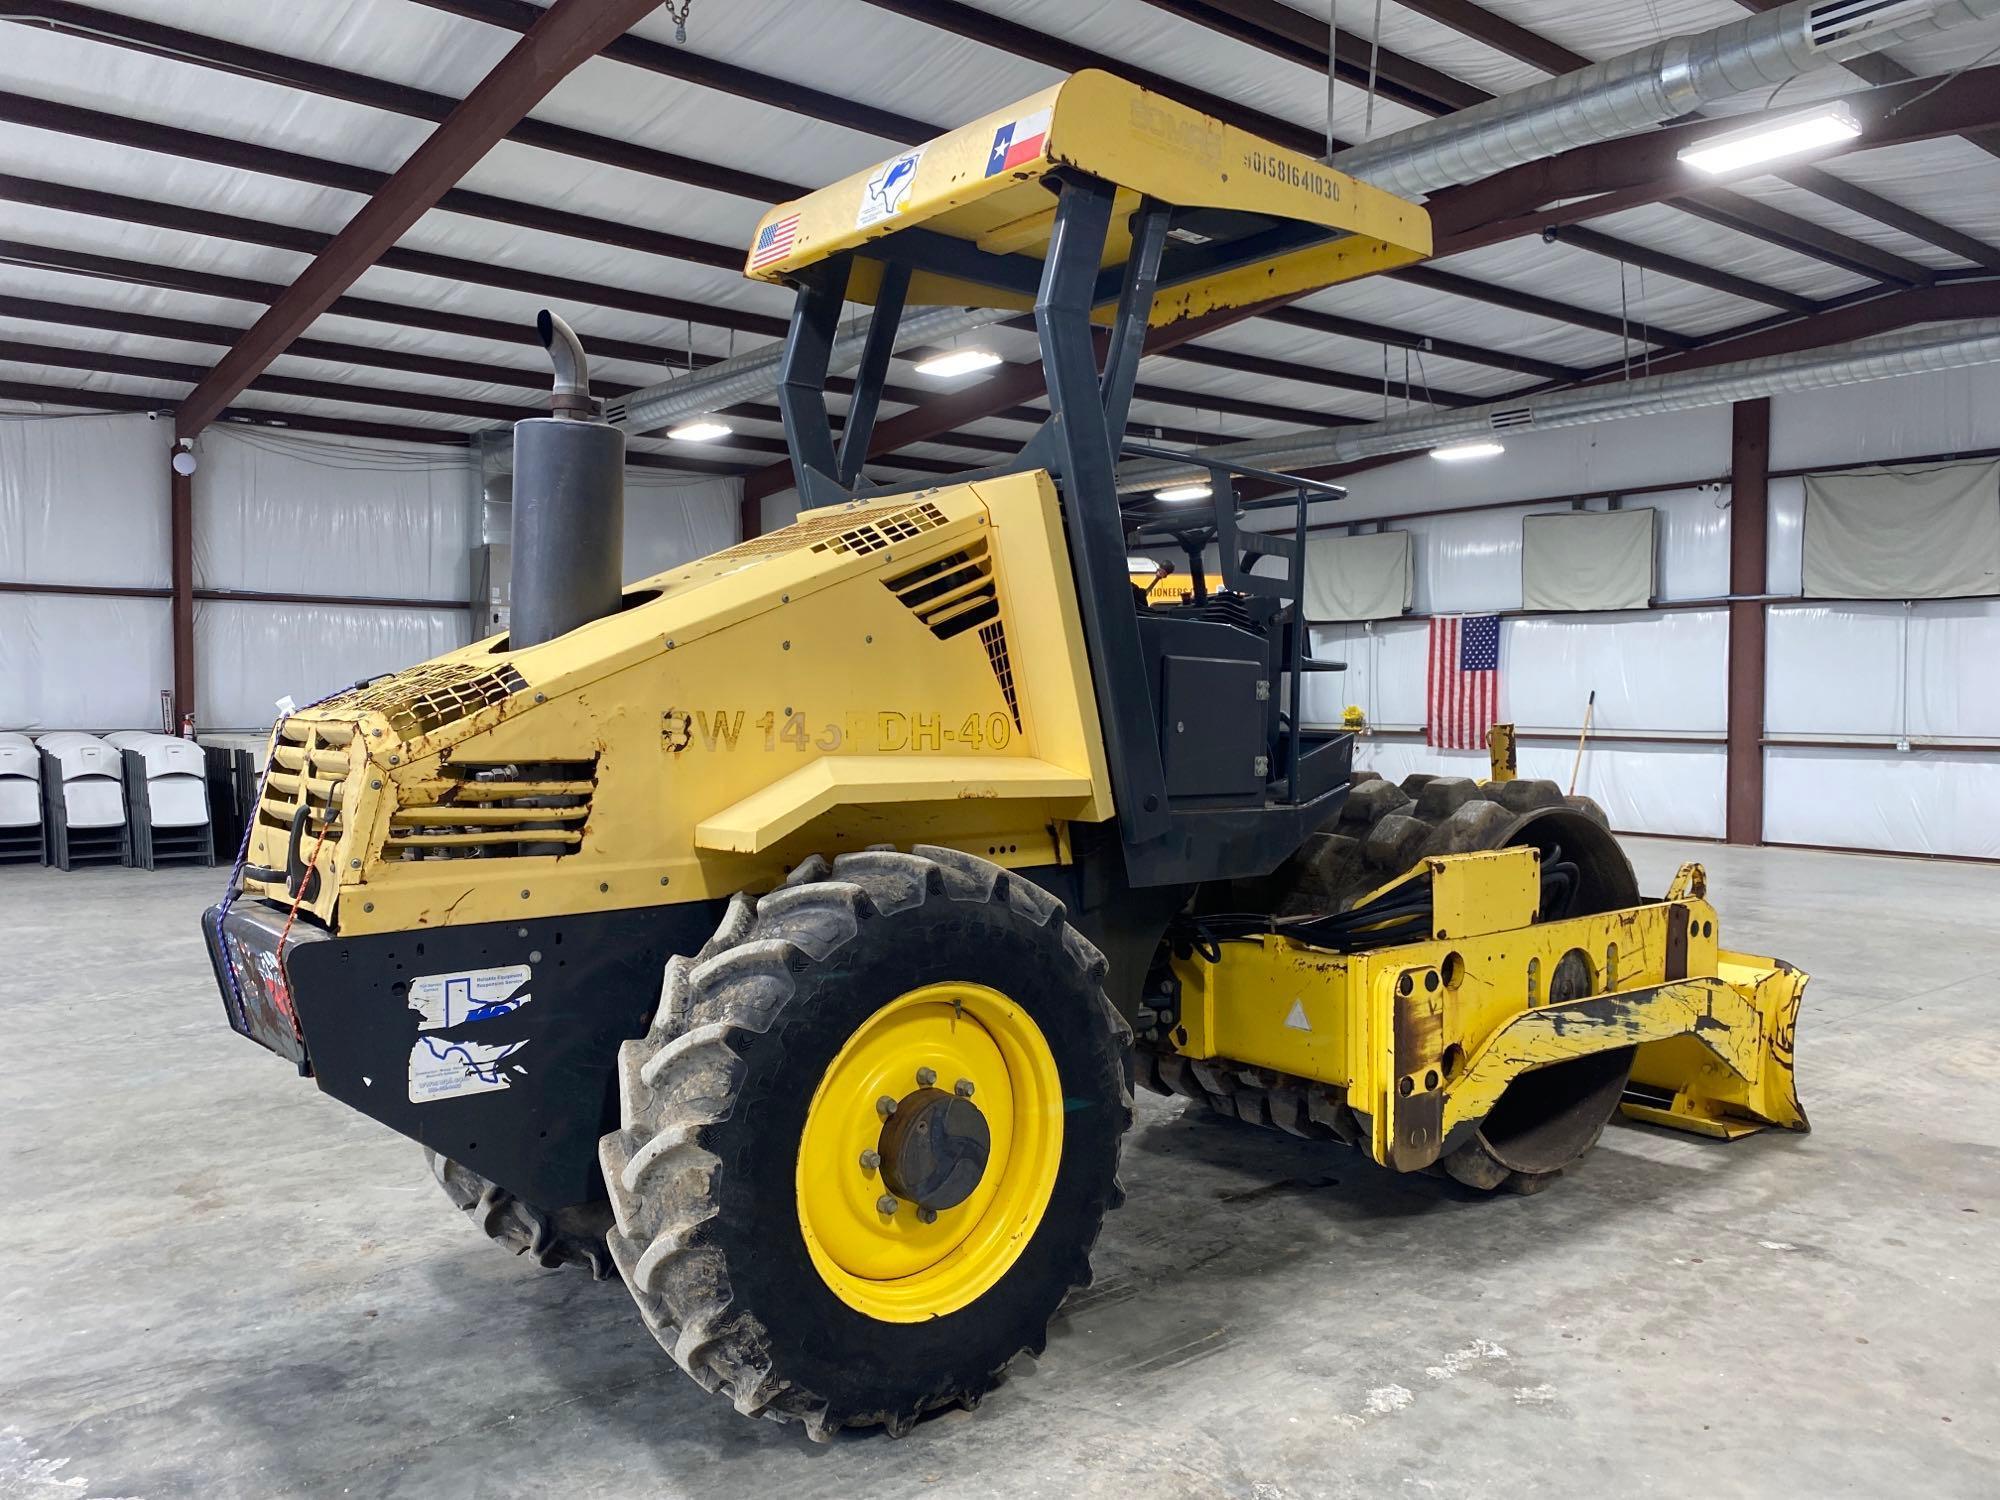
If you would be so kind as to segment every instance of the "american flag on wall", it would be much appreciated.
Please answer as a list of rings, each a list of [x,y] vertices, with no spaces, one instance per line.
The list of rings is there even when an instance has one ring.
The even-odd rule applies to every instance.
[[[1498,718],[1499,682],[1499,620],[1498,616],[1434,616],[1429,623],[1429,644],[1426,741],[1430,747],[1449,750],[1484,749],[1487,731]]]

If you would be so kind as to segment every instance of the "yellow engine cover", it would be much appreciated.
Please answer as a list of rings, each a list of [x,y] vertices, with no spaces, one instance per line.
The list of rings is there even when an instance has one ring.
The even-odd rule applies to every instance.
[[[1113,805],[1067,549],[1051,479],[1039,471],[807,512],[796,524],[633,585],[621,612],[529,649],[489,639],[334,698],[280,722],[249,863],[282,872],[292,851],[321,873],[306,907],[346,932],[386,931],[709,898],[769,888],[804,854],[918,840],[957,847],[1009,866],[1063,861],[1063,822],[1109,819]],[[248,889],[290,902],[284,882],[249,880]]]

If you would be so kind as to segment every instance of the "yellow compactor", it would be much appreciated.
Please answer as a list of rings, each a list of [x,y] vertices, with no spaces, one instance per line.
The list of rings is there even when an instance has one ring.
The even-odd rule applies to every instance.
[[[289,714],[276,727],[260,805],[227,893],[202,923],[231,1022],[342,1100],[423,1144],[444,1187],[487,1233],[538,1260],[620,1275],[673,1360],[744,1413],[801,1423],[815,1438],[978,1401],[1088,1275],[1139,1082],[1255,1123],[1351,1144],[1391,1171],[1436,1171],[1476,1188],[1540,1188],[1590,1147],[1614,1112],[1715,1136],[1805,1124],[1791,1084],[1801,973],[1727,948],[1697,865],[1646,898],[1594,805],[1541,781],[1381,780],[1352,769],[1353,735],[1303,726],[1299,684],[1314,670],[1300,609],[1305,507],[1336,487],[1214,466],[1204,507],[1121,499],[1114,479],[1137,365],[1150,330],[1414,262],[1430,250],[1422,209],[1110,76],[1087,72],[765,216],[747,269],[798,296],[779,391],[803,511],[794,525],[623,588],[616,546],[623,436],[592,404],[581,348],[545,316],[558,376],[554,415],[517,428],[514,608],[509,631]],[[872,418],[907,307],[1015,308],[1035,323],[1052,413],[1015,458],[941,487],[879,486],[863,476]],[[875,309],[838,438],[825,400],[846,302]],[[1128,574],[1132,546],[1169,537],[1190,551],[1190,587],[1150,596]],[[1241,480],[1291,495],[1288,531],[1238,526]]]

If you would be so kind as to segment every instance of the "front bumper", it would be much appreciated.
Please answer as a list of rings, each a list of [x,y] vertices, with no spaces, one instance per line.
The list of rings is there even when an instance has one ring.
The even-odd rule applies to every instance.
[[[204,913],[203,930],[231,1028],[290,1061],[321,1090],[546,1209],[602,1198],[597,1159],[598,1139],[616,1126],[616,1058],[620,1041],[644,1034],[655,1010],[667,958],[696,951],[720,920],[720,903],[706,902],[359,936],[332,933],[301,916],[285,931],[286,908],[242,897],[224,913],[218,905]]]

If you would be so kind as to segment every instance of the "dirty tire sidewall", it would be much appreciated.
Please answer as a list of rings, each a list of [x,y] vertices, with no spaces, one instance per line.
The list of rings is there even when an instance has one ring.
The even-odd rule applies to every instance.
[[[797,992],[772,1030],[742,1048],[746,1071],[731,1122],[709,1131],[706,1143],[721,1161],[717,1181],[721,1213],[705,1227],[710,1242],[725,1248],[735,1309],[756,1318],[766,1329],[774,1358],[772,1374],[829,1399],[834,1424],[923,1409],[988,1387],[999,1368],[1023,1349],[1040,1351],[1047,1323],[1070,1288],[1088,1280],[1088,1252],[1114,1191],[1122,1117],[1120,1090],[1124,1064],[1093,991],[1062,950],[1059,921],[1039,930],[1006,906],[934,901],[910,910],[868,920],[829,963],[801,975]],[[827,1066],[848,1038],[882,1005],[920,986],[953,980],[976,982],[999,990],[1032,1015],[1055,1059],[1066,1103],[1060,1166],[1053,1193],[1028,1246],[996,1284],[964,1308],[922,1323],[881,1322],[849,1306],[828,1287],[809,1257],[798,1219],[794,1174],[809,1103]]]

